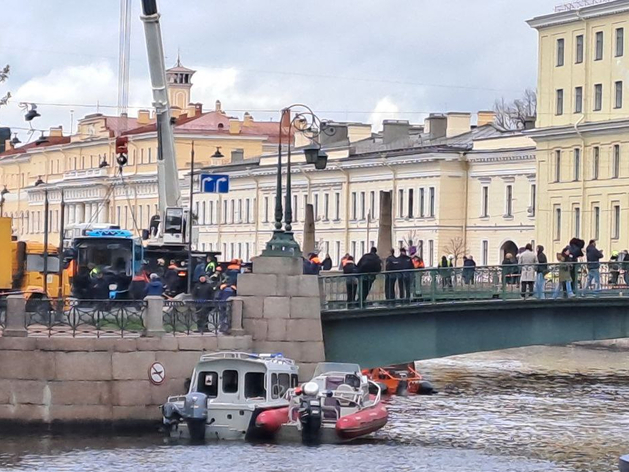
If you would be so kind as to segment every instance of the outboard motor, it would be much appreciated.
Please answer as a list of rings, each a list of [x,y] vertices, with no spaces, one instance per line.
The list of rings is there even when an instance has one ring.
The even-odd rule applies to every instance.
[[[299,412],[299,418],[302,428],[302,441],[307,444],[318,441],[322,422],[322,411],[321,398],[318,396],[319,388],[317,384],[313,382],[309,382],[302,386],[302,394]]]
[[[189,430],[190,436],[193,441],[204,441],[205,437],[207,414],[207,395],[199,392],[195,392],[186,394],[183,409],[180,414],[186,422]]]

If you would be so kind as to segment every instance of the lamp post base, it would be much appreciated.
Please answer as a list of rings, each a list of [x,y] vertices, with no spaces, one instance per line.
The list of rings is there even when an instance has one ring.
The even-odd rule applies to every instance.
[[[299,244],[294,238],[293,233],[281,230],[275,230],[271,239],[267,243],[265,250],[263,250],[261,255],[265,257],[302,257],[302,253]]]

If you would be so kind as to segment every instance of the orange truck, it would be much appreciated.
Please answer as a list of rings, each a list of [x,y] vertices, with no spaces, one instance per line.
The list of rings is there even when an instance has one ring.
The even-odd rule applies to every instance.
[[[27,299],[46,298],[57,298],[60,294],[65,297],[71,293],[67,271],[63,271],[61,279],[61,293],[59,289],[60,283],[59,266],[62,262],[57,247],[49,244],[48,249],[47,274],[44,274],[44,245],[38,242],[18,241],[12,237],[12,219],[7,217],[0,217],[0,296],[5,296],[12,293],[24,293]],[[47,277],[47,293],[44,292],[44,277]]]

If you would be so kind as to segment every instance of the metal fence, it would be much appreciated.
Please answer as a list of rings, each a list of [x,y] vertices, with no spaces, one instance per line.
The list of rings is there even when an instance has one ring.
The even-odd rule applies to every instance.
[[[109,336],[130,337],[142,335],[145,326],[144,321],[146,310],[146,303],[142,301],[114,300],[81,300],[70,298],[60,299],[31,299],[26,302],[26,308],[25,325],[30,336],[74,336],[102,337]]]
[[[229,334],[232,322],[232,301],[202,300],[197,301],[193,300],[180,301],[178,300],[168,300],[164,302],[164,312],[163,321],[166,330],[173,334],[199,334],[203,335],[208,334],[214,335],[223,334]]]
[[[489,300],[508,300],[534,297],[547,299],[604,296],[629,296],[629,262],[601,262],[599,270],[590,270],[587,263],[555,263],[544,266],[526,266],[518,265],[436,268],[397,272],[386,272],[375,274],[327,275],[321,276],[322,298],[322,310],[333,310],[362,309],[375,306],[399,305],[413,303],[440,303],[458,301]],[[523,287],[521,274],[534,270],[536,283]],[[571,282],[565,285],[559,279]]]

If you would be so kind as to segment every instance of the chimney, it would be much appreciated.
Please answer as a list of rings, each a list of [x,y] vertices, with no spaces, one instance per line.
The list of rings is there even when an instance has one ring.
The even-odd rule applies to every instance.
[[[171,116],[176,119],[180,117],[182,113],[182,111],[179,107],[175,106],[174,106],[172,107],[171,108]]]
[[[243,126],[249,126],[254,122],[253,118],[249,112],[245,112]]]
[[[477,117],[477,125],[478,127],[490,124],[493,124],[495,120],[495,112],[491,111],[479,111]]]
[[[239,134],[241,130],[241,124],[239,120],[237,119],[230,119],[229,122],[229,133],[232,134]]]
[[[231,163],[243,162],[244,158],[244,150],[242,149],[236,149],[231,152]]]
[[[12,144],[11,139],[6,139],[5,142],[5,148],[3,151],[0,147],[0,152],[4,152],[6,151],[13,150],[14,149],[14,145]]]
[[[196,103],[194,106],[194,116],[196,117],[201,116],[203,112],[202,109],[202,104],[200,103]]]
[[[51,127],[49,133],[49,137],[63,137],[63,130],[61,125],[57,127]]]
[[[409,138],[409,121],[405,120],[383,120],[383,144],[390,144],[397,141]]]
[[[215,112],[222,113],[222,106],[220,100],[216,100],[215,105]]]
[[[535,128],[536,122],[536,116],[530,116],[526,118],[524,122],[524,129],[526,130],[530,130]]]
[[[447,124],[447,119],[445,115],[441,114],[430,114],[428,118],[426,118],[425,123],[425,130],[430,140],[442,138],[446,136]]]
[[[137,121],[138,125],[144,125],[149,124],[150,120],[150,111],[148,110],[139,110],[138,113]]]
[[[451,112],[447,114],[447,120],[446,137],[448,138],[458,136],[470,132],[471,128],[471,113],[457,112]]]

